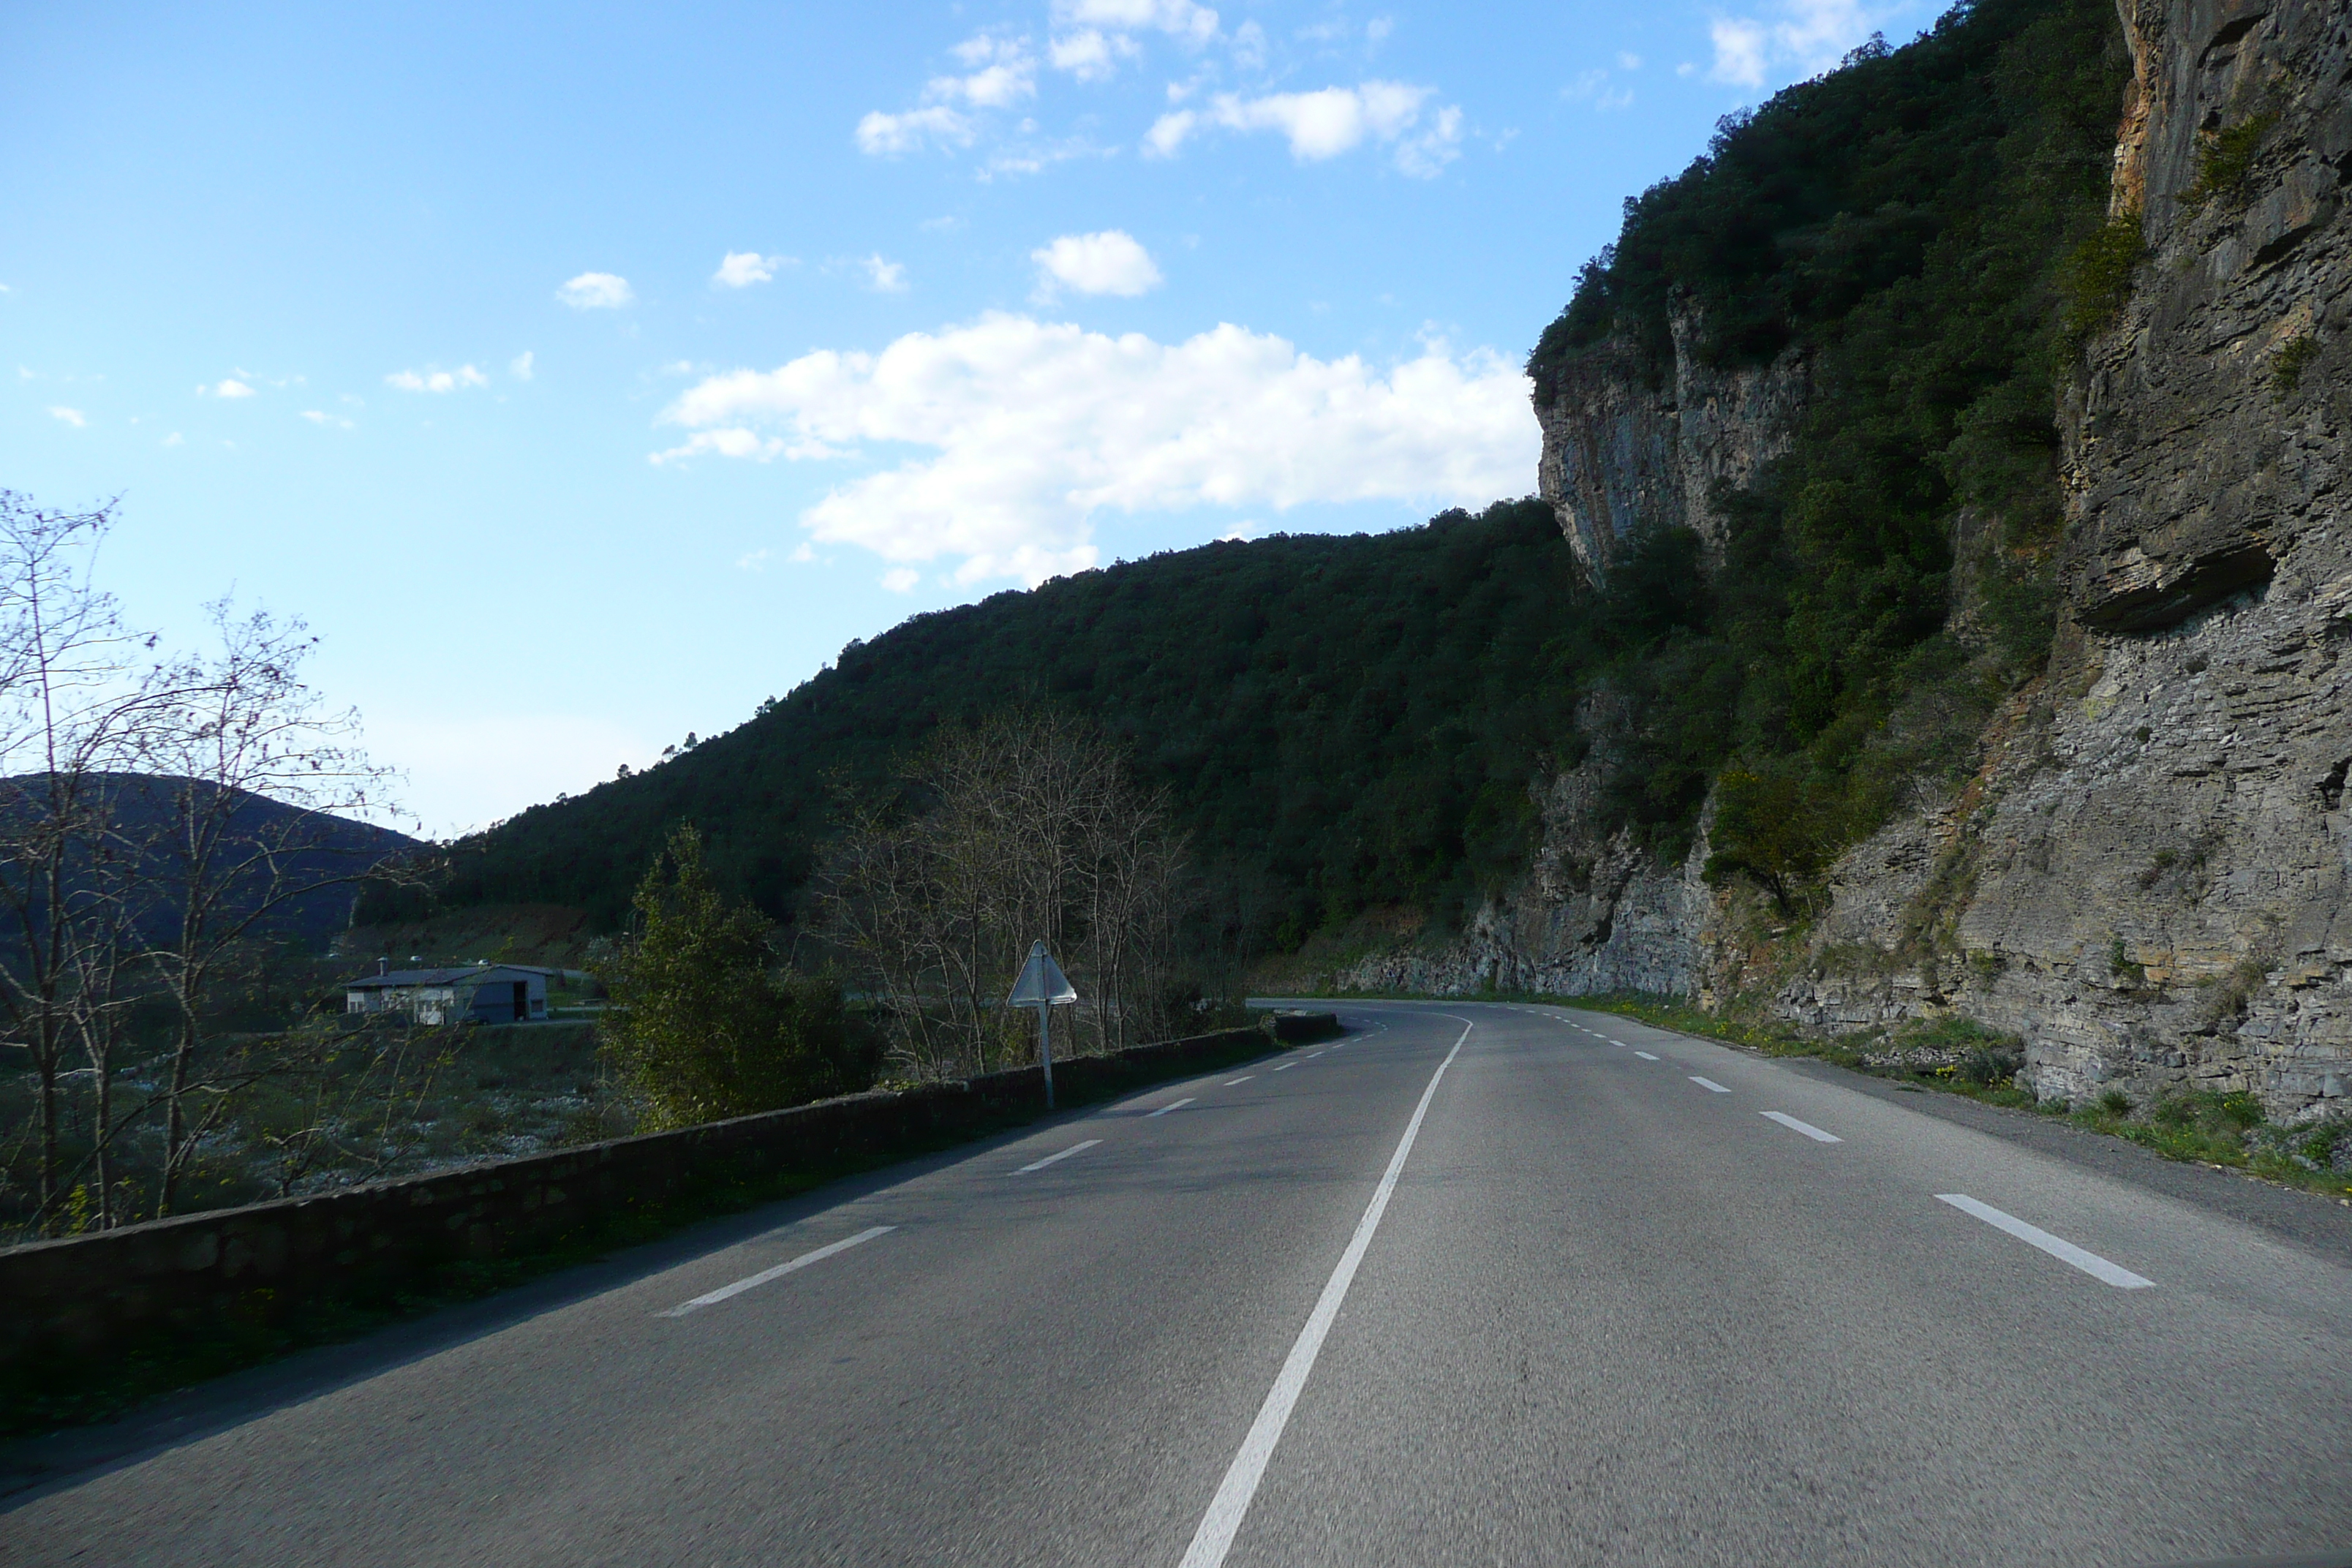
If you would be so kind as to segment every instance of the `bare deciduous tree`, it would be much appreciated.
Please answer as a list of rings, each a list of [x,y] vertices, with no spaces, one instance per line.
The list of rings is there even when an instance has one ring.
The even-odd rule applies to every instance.
[[[353,717],[327,711],[299,674],[312,640],[300,625],[211,606],[220,647],[209,657],[159,659],[154,637],[128,629],[92,573],[113,519],[112,502],[80,512],[47,510],[23,496],[0,490],[0,1037],[27,1051],[34,1089],[29,1125],[33,1229],[41,1234],[127,1218],[117,1167],[118,1141],[154,1110],[164,1123],[156,1213],[168,1213],[202,1135],[226,1114],[233,1095],[282,1068],[276,1057],[243,1049],[206,1055],[207,1010],[220,984],[301,900],[383,869],[391,837],[336,816],[376,811],[385,773],[356,749]],[[167,997],[180,1022],[157,1084],[119,1099],[132,1008]],[[89,1100],[71,1120],[82,1149],[70,1160],[60,1144],[68,1082]]]
[[[850,802],[817,894],[831,938],[848,952],[891,1022],[902,1063],[921,1077],[951,1076],[1029,1058],[1034,1047],[1025,1021],[1008,1018],[1002,1001],[1032,942],[1042,939],[1062,960],[1083,994],[1072,1026],[1094,1049],[1116,1048],[1181,1022],[1169,1014],[1181,847],[1168,832],[1165,802],[1134,784],[1117,750],[1083,721],[1049,711],[1020,710],[940,738],[917,760],[890,802]]]
[[[205,1075],[205,998],[238,949],[299,902],[381,871],[382,854],[353,835],[348,817],[381,811],[388,771],[373,764],[357,745],[357,715],[328,709],[300,672],[316,641],[300,620],[280,621],[261,611],[238,616],[226,599],[207,607],[219,641],[215,653],[173,665],[167,683],[173,697],[139,730],[140,791],[148,834],[139,849],[149,865],[158,931],[148,953],[178,1016],[163,1094],[164,1149],[156,1214],[168,1214],[202,1135],[219,1119],[238,1073],[218,1082]],[[292,811],[257,811],[257,796]]]
[[[59,1077],[69,1049],[110,1040],[115,1026],[123,858],[112,822],[110,782],[137,748],[137,732],[169,696],[166,684],[142,658],[153,643],[124,628],[112,598],[94,588],[90,574],[112,519],[110,503],[79,513],[42,510],[23,495],[0,490],[0,1015],[9,1037],[28,1049],[36,1079],[37,1226],[46,1233],[57,1224],[61,1191]],[[103,1049],[97,1058],[100,1144],[110,1129],[112,1057]]]

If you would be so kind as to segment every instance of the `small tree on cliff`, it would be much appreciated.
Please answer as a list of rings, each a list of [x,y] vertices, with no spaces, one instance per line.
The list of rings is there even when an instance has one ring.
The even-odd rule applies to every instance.
[[[1792,764],[1759,768],[1737,764],[1726,769],[1717,780],[1717,808],[1711,833],[1712,849],[1704,870],[1708,881],[1718,881],[1731,874],[1746,874],[1769,893],[1781,912],[1790,916],[1811,913],[1816,881],[1846,836],[1836,801],[1824,798]]]
[[[837,984],[778,974],[766,920],[752,907],[722,895],[709,875],[699,834],[684,825],[675,828],[634,896],[635,929],[622,941],[607,980],[614,1003],[601,1029],[605,1056],[642,1100],[644,1130],[659,1131],[783,1107],[867,1087],[877,1053],[866,1044],[867,1030],[849,1016]]]

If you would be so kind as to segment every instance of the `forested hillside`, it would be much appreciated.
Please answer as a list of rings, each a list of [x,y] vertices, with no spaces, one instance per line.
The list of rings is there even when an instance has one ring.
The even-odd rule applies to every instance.
[[[915,619],[862,646],[745,724],[645,773],[527,813],[460,847],[448,902],[546,900],[616,920],[666,826],[688,818],[711,837],[713,864],[773,916],[790,919],[830,819],[834,786],[874,790],[935,729],[1027,701],[1082,710],[1130,750],[1142,782],[1167,786],[1221,904],[1263,939],[1297,935],[1370,900],[1453,900],[1515,868],[1525,847],[1528,777],[1568,731],[1563,719],[1575,687],[1581,595],[1549,508],[1523,500],[1382,536],[1297,536],[1212,545],[1078,575]]]
[[[1448,921],[1524,868],[1534,826],[1530,783],[1581,758],[1580,699],[1605,690],[1621,717],[1606,810],[1661,855],[1679,853],[1715,781],[1729,778],[1719,868],[1801,879],[1892,811],[1916,784],[1961,771],[1991,707],[2045,657],[2057,520],[2055,390],[2077,332],[2103,306],[2095,253],[2126,63],[2107,0],[1979,0],[1901,51],[1866,46],[1835,71],[1723,123],[1706,157],[1631,203],[1619,243],[1589,264],[1528,363],[1539,407],[1580,359],[1604,355],[1664,386],[1684,348],[1721,365],[1803,354],[1812,392],[1787,451],[1752,490],[1717,499],[1729,530],[1706,541],[1659,517],[1633,531],[1598,587],[1585,583],[1548,505],[1515,501],[1384,537],[1281,537],[1153,557],[914,620],[862,647],[740,728],[642,774],[526,813],[459,847],[446,902],[551,901],[615,920],[667,826],[688,818],[711,836],[714,863],[774,917],[791,920],[827,829],[833,788],[872,789],[932,730],[1021,700],[1081,710],[1129,747],[1143,780],[1169,788],[1227,936],[1284,946],[1369,904],[1413,903]]]

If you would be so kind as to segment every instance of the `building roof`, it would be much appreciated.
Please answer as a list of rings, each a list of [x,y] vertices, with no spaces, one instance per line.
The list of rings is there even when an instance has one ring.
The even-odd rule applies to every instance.
[[[532,976],[545,979],[554,972],[543,969],[515,965],[478,965],[402,971],[362,976],[345,982],[345,990],[355,990],[449,986],[478,984],[492,979]]]

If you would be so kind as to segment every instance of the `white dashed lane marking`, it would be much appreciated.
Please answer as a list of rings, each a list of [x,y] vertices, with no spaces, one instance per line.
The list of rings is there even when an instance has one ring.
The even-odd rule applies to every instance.
[[[2016,1217],[1963,1194],[1939,1194],[1938,1200],[2001,1230],[2109,1285],[2126,1289],[2151,1288],[2155,1282]]]
[[[1146,1119],[1155,1118],[1196,1102],[1196,1097],[1187,1097],[1159,1108],[1148,1113]]]
[[[1827,1144],[1843,1142],[1841,1138],[1788,1114],[1772,1110],[1759,1113],[1766,1118],[1771,1120],[1816,1142]]]
[[[746,1277],[656,1315],[674,1320],[721,1302],[782,1277],[891,1232],[896,1226],[878,1226],[803,1254],[784,1263]]]
[[[1691,1081],[1713,1092],[1720,1094],[1730,1093],[1729,1089],[1709,1079],[1696,1075],[1691,1075]]]
[[[1099,1144],[1102,1141],[1098,1139],[1089,1139],[1020,1168],[1013,1173],[1029,1173],[1045,1168]]]

